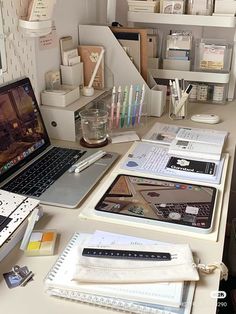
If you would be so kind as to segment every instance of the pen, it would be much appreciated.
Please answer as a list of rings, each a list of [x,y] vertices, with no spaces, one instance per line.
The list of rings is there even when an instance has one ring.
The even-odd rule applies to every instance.
[[[185,83],[184,79],[181,79],[181,83],[180,88],[181,98],[184,93],[185,89]],[[180,112],[180,115],[183,117],[185,117],[186,113],[186,102],[185,104],[182,108]]]
[[[178,78],[175,78],[175,82],[177,95],[178,97],[178,101],[180,101],[181,96],[179,82]]]
[[[129,95],[128,110],[127,125],[128,126],[130,125],[131,111],[132,104],[133,90],[133,85],[130,85]]]
[[[135,95],[135,99],[133,107],[132,120],[132,126],[136,125],[135,124],[136,116],[136,111],[138,104],[139,95],[140,91],[139,89],[139,85],[137,85]]]
[[[125,118],[126,108],[128,97],[128,86],[126,86],[124,91],[124,95],[122,107],[121,123],[121,128],[125,127],[124,126]]]
[[[116,126],[118,129],[119,125],[120,115],[121,99],[121,95],[122,89],[121,91],[121,86],[119,86],[118,89],[117,103],[116,114]]]
[[[142,109],[144,101],[145,93],[145,85],[143,84],[141,93],[141,97],[139,107],[138,120],[138,124],[140,124],[140,121],[142,113]]]
[[[68,171],[71,173],[75,171],[76,168],[82,165],[83,165],[95,157],[99,156],[101,156],[102,153],[104,153],[104,151],[100,150],[81,161],[78,161],[80,162],[74,164],[70,167]],[[100,158],[102,157],[98,157]]]
[[[109,120],[110,124],[110,129],[112,129],[114,116],[114,110],[116,99],[116,89],[114,85],[112,92],[112,101],[111,105],[110,118],[110,122]]]
[[[105,154],[106,156],[106,152],[102,151],[100,151],[94,154],[95,155],[90,156],[90,158],[81,162],[81,164],[76,167],[74,171],[76,172],[74,173],[78,173],[85,169],[96,162],[98,160],[104,156]]]
[[[178,113],[182,108],[185,105],[186,101],[188,98],[192,88],[192,86],[190,83],[188,86],[182,95],[182,96],[176,108],[176,114],[178,114]]]

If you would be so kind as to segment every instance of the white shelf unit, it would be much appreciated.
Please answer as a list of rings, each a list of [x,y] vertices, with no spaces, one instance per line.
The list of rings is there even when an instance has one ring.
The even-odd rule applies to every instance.
[[[236,18],[229,16],[211,16],[189,15],[167,14],[154,13],[134,12],[128,11],[128,22],[131,23],[157,24],[168,25],[168,26],[173,25],[188,26],[207,27],[220,28],[233,29],[235,30],[236,22]],[[201,72],[185,71],[159,70],[150,69],[150,73],[155,76],[162,79],[171,79],[176,77],[180,79],[183,78],[189,81],[207,82],[218,83],[228,83],[229,85],[227,99],[231,102],[234,98],[236,79],[236,30],[234,32],[234,37],[232,40],[234,44],[231,69],[230,73],[223,73]]]
[[[169,24],[180,25],[186,25],[211,27],[215,27],[234,28],[236,23],[236,17],[226,16],[202,16],[198,15],[176,14],[168,14],[154,13],[136,12],[132,12],[128,11],[128,21],[138,23],[151,23],[166,24],[171,25]]]

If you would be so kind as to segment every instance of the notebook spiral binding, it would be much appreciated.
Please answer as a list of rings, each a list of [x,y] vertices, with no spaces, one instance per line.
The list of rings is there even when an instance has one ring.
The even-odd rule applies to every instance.
[[[67,255],[72,248],[74,243],[76,242],[77,238],[79,235],[79,233],[75,233],[66,247],[62,253],[56,261],[54,265],[53,270],[52,270],[47,274],[46,278],[51,281],[52,281],[55,276],[56,276],[57,272],[60,268],[60,267],[65,259]]]
[[[126,300],[111,298],[111,297],[86,294],[69,290],[63,289],[51,289],[49,293],[52,296],[78,302],[89,304],[95,306],[100,306],[112,309],[121,312],[137,314],[174,314],[176,313],[168,310],[162,310],[155,308],[148,307],[148,304],[144,306],[130,302]]]

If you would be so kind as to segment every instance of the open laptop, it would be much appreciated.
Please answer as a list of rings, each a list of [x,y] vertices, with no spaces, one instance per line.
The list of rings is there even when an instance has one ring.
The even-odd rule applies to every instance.
[[[0,187],[5,190],[39,199],[42,203],[72,208],[76,207],[94,186],[118,157],[118,154],[113,153],[109,153],[92,165],[80,173],[69,173],[68,169],[75,163],[84,159],[96,152],[90,149],[71,149],[56,147],[52,146],[42,118],[29,78],[24,78],[15,82],[0,87]]]

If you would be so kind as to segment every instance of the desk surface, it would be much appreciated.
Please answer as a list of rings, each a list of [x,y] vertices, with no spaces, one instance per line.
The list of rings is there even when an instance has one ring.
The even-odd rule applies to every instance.
[[[1,263],[1,274],[10,271],[13,265],[17,264],[21,266],[26,265],[35,273],[34,280],[22,288],[8,289],[1,275],[0,280],[1,312],[9,314],[15,313],[22,314],[40,314],[44,313],[49,314],[82,313],[91,314],[95,311],[98,313],[115,313],[115,311],[78,303],[72,302],[50,297],[44,291],[43,280],[49,270],[75,231],[82,232],[91,232],[98,230],[121,233],[129,235],[164,241],[180,243],[189,243],[193,251],[205,263],[220,262],[222,258],[230,188],[236,138],[235,126],[236,106],[235,101],[224,105],[191,104],[190,108],[195,114],[199,113],[216,114],[220,115],[222,122],[216,125],[211,125],[194,123],[189,119],[178,121],[171,121],[166,114],[157,121],[162,122],[204,128],[209,128],[229,131],[230,135],[225,146],[225,151],[229,152],[230,156],[224,196],[220,228],[218,242],[209,241],[192,238],[187,238],[180,235],[172,234],[125,226],[117,226],[115,231],[114,226],[106,223],[98,222],[80,221],[78,217],[81,208],[73,209],[75,210],[48,206],[43,206],[45,215],[37,225],[37,229],[57,229],[59,236],[56,251],[56,255],[47,257],[25,257],[17,245],[5,259]],[[218,290],[219,280],[219,271],[211,275],[201,275],[201,280],[198,282],[193,304],[192,314],[206,313],[211,314],[216,313],[216,299],[211,298],[210,293]],[[119,153],[126,152],[132,143],[118,144],[108,145],[105,149]],[[148,129],[157,119],[151,118],[147,127],[136,132],[140,135],[144,134]],[[77,143],[66,142],[58,143],[64,146],[76,147]]]

